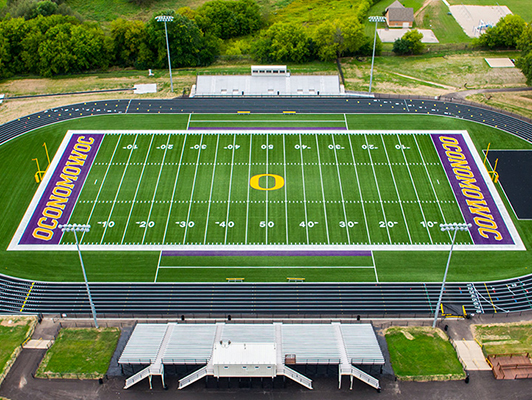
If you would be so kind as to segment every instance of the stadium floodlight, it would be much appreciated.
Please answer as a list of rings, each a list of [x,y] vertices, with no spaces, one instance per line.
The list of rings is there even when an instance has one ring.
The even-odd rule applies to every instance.
[[[167,22],[171,22],[175,19],[174,18],[173,16],[161,15],[163,16],[156,16],[155,18],[157,22],[164,22],[166,39],[167,51],[169,68],[171,87],[171,92],[173,92],[173,85],[172,72],[169,45],[167,27]]]
[[[83,232],[85,233],[90,231],[90,225],[86,224],[64,224],[62,225],[58,225],[58,228],[62,230],[62,232],[73,232],[76,240],[76,245],[82,269],[85,283],[91,309],[96,329],[99,328],[96,317],[96,311],[92,299],[87,278],[83,261],[76,232]]]
[[[372,87],[373,72],[374,62],[376,44],[377,32],[377,26],[379,22],[386,22],[386,17],[382,16],[371,16],[368,18],[370,22],[375,22],[375,33],[374,40],[372,57],[371,70],[370,78],[369,93],[371,93]]]
[[[447,275],[450,262],[455,241],[456,235],[458,231],[467,231],[472,225],[468,223],[446,223],[444,224],[440,224],[440,229],[443,231],[453,231],[452,241],[445,271],[440,291],[438,302],[436,307],[435,314],[433,322],[433,329],[436,325],[443,294],[444,289]]]

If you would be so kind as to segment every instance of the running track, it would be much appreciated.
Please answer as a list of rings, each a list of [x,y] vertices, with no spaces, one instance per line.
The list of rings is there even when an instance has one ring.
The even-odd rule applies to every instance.
[[[91,290],[99,316],[169,316],[197,314],[218,316],[222,315],[271,316],[293,315],[308,316],[427,315],[434,312],[440,285],[435,283],[190,283],[91,283]],[[240,110],[255,113],[280,113],[284,111],[294,111],[298,113],[423,114],[438,115],[478,122],[498,128],[532,142],[532,124],[514,117],[467,105],[433,100],[332,98],[231,98],[227,99],[207,98],[179,98],[170,100],[121,100],[81,103],[47,110],[0,125],[0,144],[39,127],[66,120],[95,115],[165,113],[235,113]],[[36,282],[0,275],[0,312],[87,315],[90,310],[84,285],[80,283]],[[528,311],[532,309],[532,275],[503,281],[450,283],[445,286],[444,303],[463,305],[468,313],[499,313]]]

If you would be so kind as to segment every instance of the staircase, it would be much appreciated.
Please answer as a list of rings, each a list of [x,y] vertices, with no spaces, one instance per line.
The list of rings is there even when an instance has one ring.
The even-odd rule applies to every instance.
[[[283,375],[296,382],[307,388],[312,390],[313,389],[312,384],[312,380],[308,378],[294,370],[284,365],[282,369],[282,370],[277,369],[277,375]]]
[[[150,376],[150,366],[148,366],[134,375],[127,379],[125,384],[124,389],[127,389],[132,386],[144,379]]]

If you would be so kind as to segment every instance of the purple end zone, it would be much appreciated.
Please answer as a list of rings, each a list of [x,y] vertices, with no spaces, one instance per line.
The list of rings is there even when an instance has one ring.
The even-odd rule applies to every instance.
[[[189,127],[188,130],[214,130],[212,131],[221,130],[265,130],[263,131],[270,130],[307,130],[311,131],[316,130],[314,131],[325,130],[347,130],[347,127]]]
[[[250,250],[249,251],[243,250],[178,250],[176,251],[163,251],[161,256],[365,256],[369,257],[372,255],[371,251],[330,250]]]
[[[104,134],[74,134],[67,145],[29,221],[19,242],[22,245],[59,244],[62,234],[61,230],[56,225],[67,224],[103,138]]]
[[[472,224],[470,232],[475,245],[515,244],[487,186],[482,176],[466,142],[461,134],[430,134],[444,168],[466,223]],[[460,221],[448,221],[452,222],[462,222]]]

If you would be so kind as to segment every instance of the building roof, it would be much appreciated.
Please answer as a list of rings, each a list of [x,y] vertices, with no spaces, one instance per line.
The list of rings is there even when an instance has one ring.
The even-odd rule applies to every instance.
[[[390,21],[414,22],[414,19],[413,8],[406,8],[402,7],[404,8],[389,8],[387,12],[389,22]]]
[[[390,9],[398,8],[399,9],[403,9],[405,8],[404,5],[397,0],[396,0],[389,6],[384,10],[387,11]]]
[[[212,361],[213,365],[226,365],[235,364],[239,365],[248,364],[276,365],[276,349],[274,343],[244,343],[222,342],[220,343],[215,343],[212,356]]]

